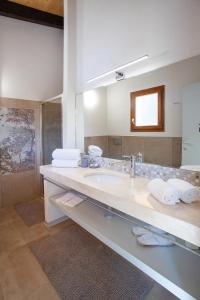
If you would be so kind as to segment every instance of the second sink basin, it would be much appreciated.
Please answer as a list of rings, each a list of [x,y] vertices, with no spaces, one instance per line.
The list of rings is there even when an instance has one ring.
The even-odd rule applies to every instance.
[[[85,178],[95,183],[110,184],[122,183],[125,180],[121,177],[116,175],[101,173],[95,173],[91,174],[85,175]]]

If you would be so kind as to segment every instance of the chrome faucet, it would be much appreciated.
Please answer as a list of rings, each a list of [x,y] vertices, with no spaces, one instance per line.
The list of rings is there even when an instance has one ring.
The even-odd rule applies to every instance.
[[[131,164],[130,169],[130,177],[133,178],[135,177],[136,173],[136,162],[138,162],[142,163],[143,158],[141,153],[139,153],[135,155],[123,155],[122,157],[126,159],[130,160]]]

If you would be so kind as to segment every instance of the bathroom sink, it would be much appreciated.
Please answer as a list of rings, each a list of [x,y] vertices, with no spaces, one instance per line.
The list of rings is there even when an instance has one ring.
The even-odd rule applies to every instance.
[[[116,184],[121,183],[125,180],[121,177],[116,175],[101,173],[95,173],[86,175],[85,174],[85,178],[91,181],[92,182],[96,183],[109,184]]]

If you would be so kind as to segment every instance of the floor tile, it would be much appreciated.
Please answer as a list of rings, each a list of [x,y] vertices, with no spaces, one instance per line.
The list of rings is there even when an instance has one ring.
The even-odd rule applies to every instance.
[[[3,293],[1,285],[0,286],[0,300],[4,300],[3,297]]]
[[[51,284],[47,284],[43,285],[31,294],[29,295],[28,300],[60,300],[60,299],[53,287],[52,288]]]
[[[46,226],[47,229],[49,234],[52,235],[53,235],[59,232],[60,230],[72,225],[73,224],[75,223],[70,219],[68,219],[54,226],[50,227]]]
[[[28,227],[22,220],[18,220],[13,222],[15,227],[21,235],[27,244],[28,243],[40,239],[49,235],[49,233],[47,229],[43,223],[32,225],[34,226]]]
[[[29,246],[24,246],[16,249],[16,250],[9,254],[6,268],[1,276],[0,281],[5,299],[13,299],[11,298],[15,293],[20,299],[27,296],[42,286],[49,283],[49,281],[45,274],[38,263],[36,259],[28,247]]]
[[[16,277],[12,269],[8,269],[10,270],[6,270],[1,277],[1,283],[3,298],[3,300],[24,300],[23,298],[23,294],[18,285],[16,281]]]
[[[0,225],[3,225],[14,221],[15,220],[19,219],[19,216],[17,214],[15,209],[13,208],[15,207],[7,207],[5,208],[1,208],[0,211]]]
[[[12,250],[25,244],[25,242],[22,236],[15,226],[14,222],[9,223],[0,225],[0,256]]]

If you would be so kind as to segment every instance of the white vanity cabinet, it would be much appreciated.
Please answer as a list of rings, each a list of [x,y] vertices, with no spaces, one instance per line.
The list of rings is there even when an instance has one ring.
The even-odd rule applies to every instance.
[[[140,220],[129,216],[115,209],[112,210],[113,215],[110,219],[105,216],[108,208],[105,204],[86,196],[84,201],[75,207],[68,207],[61,204],[57,204],[56,197],[70,188],[50,178],[44,178],[45,199],[45,216],[46,222],[50,225],[60,222],[66,218],[70,218],[86,230],[137,267],[147,274],[164,287],[181,299],[200,299],[200,256],[196,253],[185,248],[184,245],[175,245],[171,247],[145,247],[138,244],[135,237],[131,234],[131,229],[133,225],[145,225]]]
[[[114,184],[110,183],[108,184],[89,181],[88,177],[94,170],[77,168],[71,169],[54,168],[51,166],[41,166],[40,171],[44,178],[44,187],[45,217],[46,223],[50,226],[60,222],[67,218],[71,219],[108,246],[151,277],[160,284],[181,299],[200,299],[200,255],[199,250],[192,250],[187,247],[185,242],[193,244],[196,248],[200,247],[200,202],[190,205],[179,204],[174,207],[163,205],[150,196],[147,187],[149,180],[144,178],[139,177],[132,179],[127,175],[101,168],[97,172],[121,178],[121,183]],[[171,247],[147,247],[139,245],[131,230],[134,225],[144,226],[149,224],[163,230],[176,238],[176,244]],[[57,198],[70,189],[76,190],[85,200],[73,208],[56,202]],[[110,208],[113,215],[110,219],[106,217]]]

